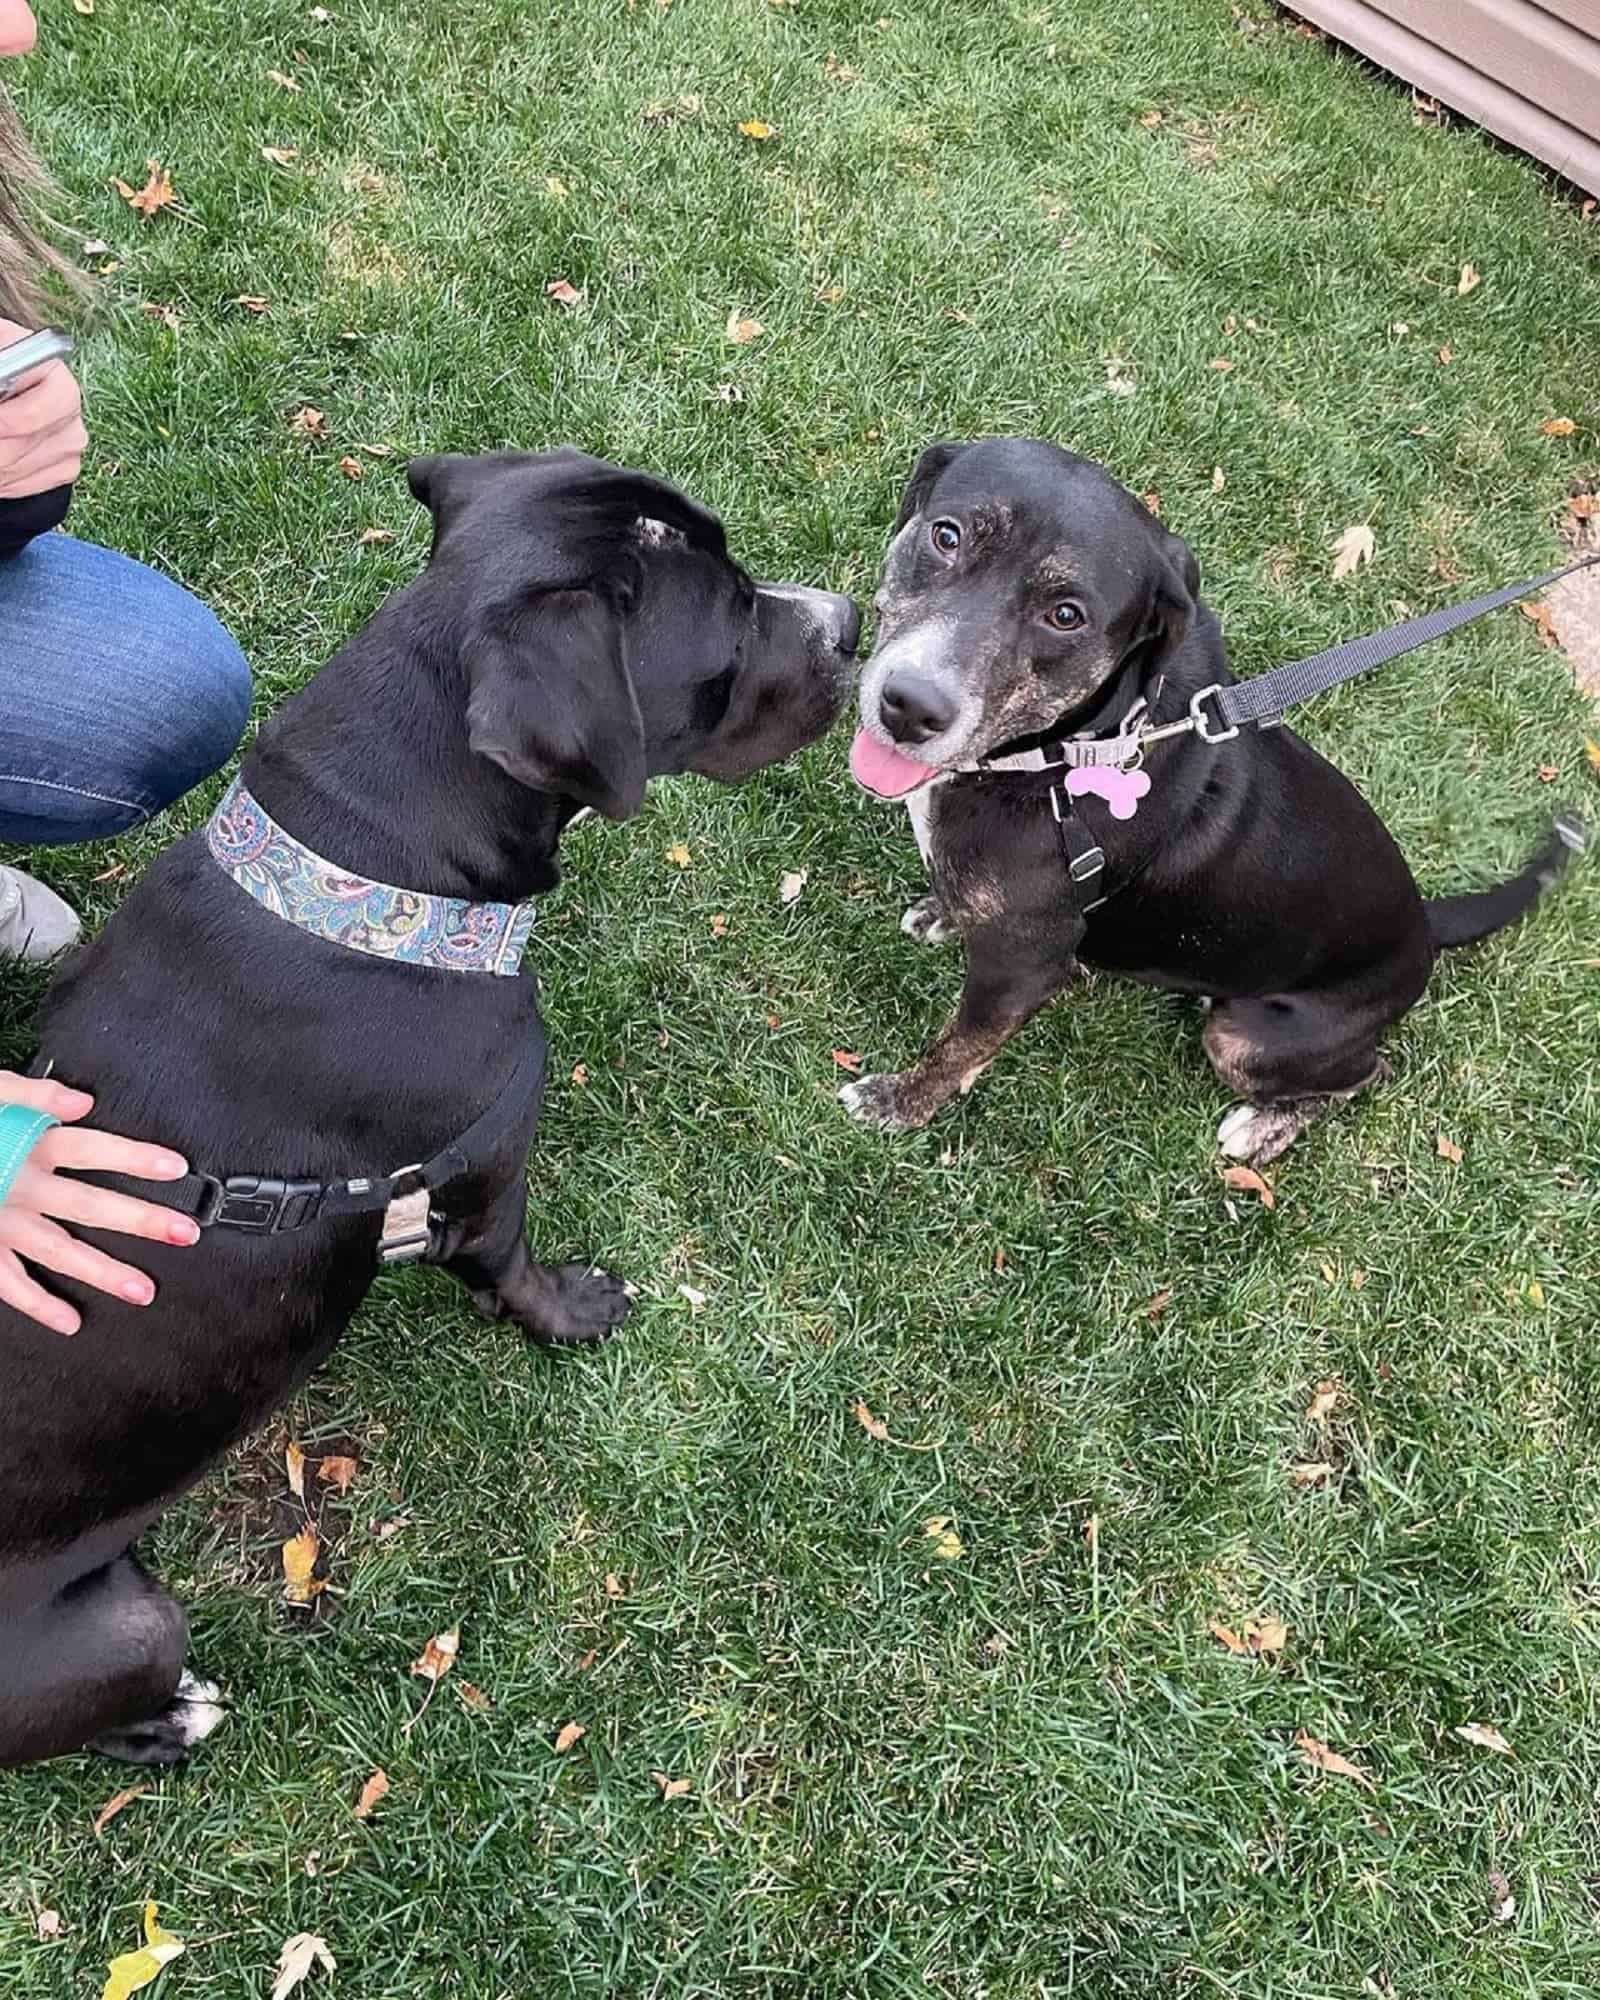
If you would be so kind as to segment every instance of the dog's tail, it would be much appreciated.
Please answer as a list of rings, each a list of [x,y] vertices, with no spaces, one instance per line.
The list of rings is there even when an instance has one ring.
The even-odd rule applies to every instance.
[[[1587,849],[1589,836],[1586,824],[1576,812],[1567,808],[1557,816],[1549,836],[1520,872],[1492,890],[1427,901],[1425,908],[1434,945],[1445,948],[1475,943],[1525,916],[1557,879],[1569,862]]]

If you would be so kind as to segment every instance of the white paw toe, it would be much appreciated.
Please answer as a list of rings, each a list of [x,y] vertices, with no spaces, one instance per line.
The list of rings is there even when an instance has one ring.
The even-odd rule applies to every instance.
[[[1222,1119],[1217,1132],[1217,1143],[1221,1151],[1230,1158],[1241,1159],[1248,1157],[1256,1148],[1256,1127],[1258,1114],[1255,1107],[1245,1103],[1236,1106]]]
[[[185,1668],[174,1695],[171,1718],[176,1732],[189,1748],[207,1738],[225,1718],[227,1712],[220,1700],[220,1689],[216,1683],[200,1679]]]

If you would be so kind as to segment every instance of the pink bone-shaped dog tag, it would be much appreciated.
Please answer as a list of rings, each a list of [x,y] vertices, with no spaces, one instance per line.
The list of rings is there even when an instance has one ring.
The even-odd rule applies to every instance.
[[[1069,796],[1097,795],[1107,803],[1112,817],[1118,820],[1129,820],[1135,815],[1139,801],[1149,793],[1151,786],[1150,776],[1142,769],[1126,770],[1111,765],[1073,768],[1066,777],[1065,788]]]

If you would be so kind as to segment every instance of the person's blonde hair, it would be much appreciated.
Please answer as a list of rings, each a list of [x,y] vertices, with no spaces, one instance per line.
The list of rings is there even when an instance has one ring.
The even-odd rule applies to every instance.
[[[49,314],[52,293],[64,292],[80,300],[86,293],[81,275],[44,234],[43,204],[54,192],[52,182],[29,141],[18,116],[4,90],[0,88],[0,316],[33,328],[41,325]]]

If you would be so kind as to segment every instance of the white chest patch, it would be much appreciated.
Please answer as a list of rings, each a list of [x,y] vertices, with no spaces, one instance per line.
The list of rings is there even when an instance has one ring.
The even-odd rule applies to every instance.
[[[936,785],[927,784],[907,797],[906,807],[921,858],[925,867],[931,869],[932,861],[932,807]]]

